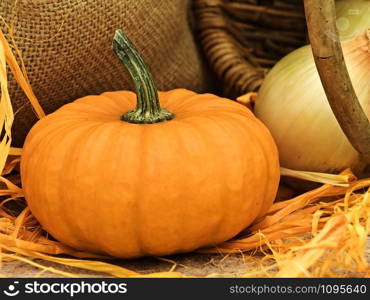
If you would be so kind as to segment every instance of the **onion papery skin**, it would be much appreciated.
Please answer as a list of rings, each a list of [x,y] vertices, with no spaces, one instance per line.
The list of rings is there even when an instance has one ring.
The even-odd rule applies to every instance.
[[[337,26],[341,40],[346,40],[351,39],[361,34],[370,27],[370,0],[336,0]]]
[[[255,106],[255,113],[269,128],[278,146],[281,165],[287,168],[310,171],[336,173],[348,167],[356,168],[360,162],[358,153],[351,145],[342,131],[329,105],[316,68],[310,46],[305,46],[291,53],[281,60],[269,73],[260,89]],[[342,42],[344,56],[351,79],[360,102],[367,116],[370,116],[370,53],[369,30],[366,33]]]

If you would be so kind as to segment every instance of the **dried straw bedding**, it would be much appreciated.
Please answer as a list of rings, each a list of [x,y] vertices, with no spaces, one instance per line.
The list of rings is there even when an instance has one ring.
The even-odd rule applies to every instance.
[[[368,237],[370,230],[370,179],[357,180],[349,169],[341,172],[341,178],[349,184],[338,186],[326,184],[316,189],[287,200],[287,194],[279,196],[284,200],[276,201],[267,214],[233,240],[224,243],[212,249],[202,249],[195,253],[165,258],[145,258],[132,261],[118,261],[74,250],[59,243],[46,234],[30,212],[22,196],[17,168],[19,161],[20,149],[10,147],[12,138],[11,127],[15,116],[9,94],[14,84],[9,84],[9,69],[25,95],[36,116],[41,117],[45,114],[33,91],[21,58],[14,44],[10,45],[0,31],[0,81],[1,87],[0,120],[2,131],[0,146],[0,167],[2,171],[0,193],[2,200],[0,206],[0,276],[59,276],[64,277],[89,276],[148,277],[225,276],[254,277],[258,276],[297,277],[324,276],[329,277],[370,276]]]

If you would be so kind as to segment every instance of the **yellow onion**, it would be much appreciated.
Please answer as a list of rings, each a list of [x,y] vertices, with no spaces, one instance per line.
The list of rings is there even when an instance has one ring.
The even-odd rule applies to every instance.
[[[348,39],[361,34],[370,27],[370,0],[337,0],[336,3],[336,8],[337,18],[336,22],[339,33],[342,39]]]
[[[358,152],[353,148],[342,131],[329,105],[316,68],[310,46],[306,46],[291,53],[281,60],[270,72],[264,82],[258,94],[255,107],[255,113],[269,128],[279,148],[281,165],[293,169],[320,172],[337,172],[349,167],[353,167],[358,163],[359,157]],[[366,33],[353,37],[342,42],[343,51],[349,73],[359,100],[367,116],[370,117],[370,29]]]

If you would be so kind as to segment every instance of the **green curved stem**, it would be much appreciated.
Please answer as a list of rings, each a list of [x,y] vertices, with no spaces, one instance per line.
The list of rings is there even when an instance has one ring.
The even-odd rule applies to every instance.
[[[137,105],[135,109],[124,114],[121,118],[123,120],[130,123],[143,124],[148,124],[162,122],[173,118],[174,114],[165,109],[161,108],[160,106],[157,89],[153,78],[148,67],[138,53],[134,46],[122,30],[116,30],[113,42],[113,50],[129,72],[135,86],[137,97]]]

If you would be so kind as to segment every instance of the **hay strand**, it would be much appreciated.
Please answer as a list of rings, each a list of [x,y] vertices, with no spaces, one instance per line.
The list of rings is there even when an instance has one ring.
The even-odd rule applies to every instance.
[[[0,28],[0,40],[1,48],[3,52],[4,60],[5,65],[5,59],[15,78],[19,85],[23,90],[30,102],[38,118],[41,118],[45,116],[45,113],[42,108],[37,98],[34,93],[32,88],[27,78],[24,74],[22,70],[19,66],[10,46],[3,33]],[[19,56],[22,65],[24,65],[22,58]],[[4,79],[3,74],[1,72],[0,76]],[[12,46],[17,49],[16,45]],[[25,68],[22,69],[25,70]]]
[[[282,174],[297,176],[304,179],[325,183],[323,186],[288,200],[281,201],[274,203],[265,216],[259,219],[236,238],[210,249],[200,249],[201,253],[219,253],[228,255],[232,253],[242,253],[244,261],[257,260],[252,256],[256,253],[263,254],[259,269],[250,271],[242,277],[260,276],[275,277],[317,276],[336,277],[339,273],[345,276],[358,275],[369,276],[370,272],[365,255],[367,236],[370,232],[370,195],[364,190],[370,187],[370,179],[357,180],[349,169],[338,175],[331,175],[283,169]],[[189,277],[175,270],[177,265],[176,261],[163,259],[173,264],[168,272],[158,272],[150,274],[142,274],[105,261],[112,258],[76,250],[62,244],[48,236],[34,217],[25,203],[22,190],[9,175],[16,173],[20,161],[21,149],[10,147],[11,139],[11,127],[14,117],[9,96],[7,84],[6,63],[8,64],[24,90],[39,117],[43,117],[44,113],[35,96],[24,72],[24,68],[19,67],[8,43],[0,31],[0,82],[1,88],[0,121],[4,134],[0,144],[0,185],[0,196],[4,197],[0,205],[0,269],[2,261],[17,260],[41,269],[37,276],[48,272],[67,277],[77,277],[79,275],[45,266],[34,259],[40,260],[117,277]],[[11,203],[17,203],[24,208],[20,210],[9,208]],[[226,274],[210,274],[206,277],[219,277]],[[246,100],[253,98],[254,94],[250,94]],[[69,256],[61,258],[61,254]]]

